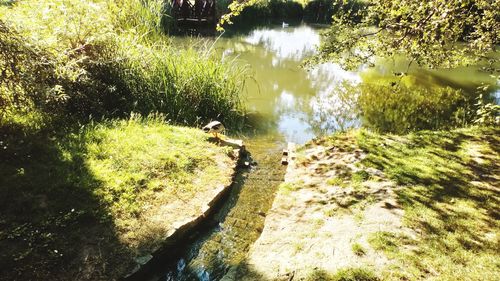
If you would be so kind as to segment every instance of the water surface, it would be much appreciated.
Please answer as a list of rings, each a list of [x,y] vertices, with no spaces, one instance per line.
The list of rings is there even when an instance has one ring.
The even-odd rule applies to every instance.
[[[248,66],[254,79],[246,83],[244,94],[245,105],[258,122],[253,130],[242,136],[256,164],[250,168],[241,171],[228,199],[213,219],[212,227],[199,234],[193,243],[187,247],[175,264],[165,265],[165,269],[156,276],[163,280],[220,280],[227,271],[244,262],[247,251],[253,242],[258,238],[263,227],[265,215],[271,206],[277,188],[283,177],[284,169],[279,163],[281,149],[285,148],[287,142],[304,143],[312,138],[348,128],[362,125],[357,115],[352,97],[340,90],[344,82],[355,83],[375,83],[394,80],[394,73],[407,72],[405,83],[423,86],[438,87],[450,86],[472,92],[481,84],[486,83],[494,86],[497,82],[477,67],[460,68],[453,70],[425,70],[412,66],[408,67],[408,62],[402,58],[378,60],[375,68],[369,69],[362,67],[356,71],[347,72],[334,63],[323,63],[307,70],[301,66],[303,60],[315,54],[321,39],[320,34],[321,28],[303,25],[284,28],[280,26],[255,29],[248,34],[234,35],[230,37],[220,37],[214,46],[223,59],[236,60],[239,64]],[[192,39],[178,38],[177,45]]]
[[[339,130],[362,125],[356,116],[354,98],[340,91],[344,81],[352,83],[381,83],[398,79],[394,74],[405,73],[403,82],[410,86],[439,87],[447,86],[471,93],[475,92],[478,86],[485,84],[498,88],[497,82],[491,77],[489,72],[481,71],[480,67],[462,67],[450,70],[426,70],[410,64],[403,58],[377,59],[375,68],[360,67],[357,71],[346,71],[332,63],[324,63],[312,68],[305,69],[301,65],[304,59],[316,54],[321,38],[320,33],[323,28],[304,25],[284,28],[280,26],[258,28],[248,34],[238,35],[227,38],[221,37],[216,44],[216,50],[227,59],[236,59],[240,63],[249,66],[254,79],[247,82],[244,97],[246,106],[260,117],[258,124],[262,134],[280,135],[284,141],[303,143],[312,138]]]

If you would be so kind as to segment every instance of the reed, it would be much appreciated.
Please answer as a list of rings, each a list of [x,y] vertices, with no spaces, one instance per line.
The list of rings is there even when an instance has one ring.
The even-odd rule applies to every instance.
[[[132,111],[147,115],[156,112],[164,114],[173,123],[192,125],[214,119],[220,119],[230,126],[241,124],[244,112],[239,95],[247,74],[244,68],[240,68],[230,62],[224,62],[209,50],[182,49],[175,46],[164,32],[164,22],[168,15],[168,7],[160,0],[139,1],[135,0],[112,1],[108,0],[85,1],[43,0],[39,1],[22,1],[0,7],[0,20],[3,26],[1,40],[12,44],[2,44],[0,54],[3,60],[13,48],[34,56],[23,56],[24,60],[11,60],[10,69],[22,69],[23,73],[10,72],[10,81],[19,80],[15,85],[2,85],[0,98],[10,109],[0,121],[0,125],[22,119],[13,116],[38,111],[50,117],[62,116],[65,120],[69,116],[82,120],[99,117],[127,117]],[[23,99],[14,99],[13,95],[21,95]],[[41,61],[34,60],[33,57],[44,57]]]

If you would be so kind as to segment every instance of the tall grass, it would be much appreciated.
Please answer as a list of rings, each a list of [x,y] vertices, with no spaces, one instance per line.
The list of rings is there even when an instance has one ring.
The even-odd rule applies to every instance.
[[[217,118],[231,126],[240,123],[244,112],[239,99],[239,94],[245,79],[245,71],[222,61],[207,52],[201,53],[192,49],[185,50],[176,48],[162,32],[166,9],[165,2],[158,0],[141,1],[137,0],[126,0],[114,1],[106,0],[84,1],[43,0],[39,1],[20,1],[8,6],[0,6],[0,23],[4,26],[1,39],[2,43],[10,40],[12,44],[0,44],[2,60],[9,62],[10,81],[20,81],[12,86],[2,82],[0,99],[11,110],[1,116],[0,125],[18,122],[20,113],[39,111],[51,116],[74,116],[81,120],[90,117],[127,117],[131,111],[146,114],[153,112],[163,112],[172,123],[192,124]],[[32,57],[24,60],[6,60],[12,49],[18,49],[22,54],[35,53]],[[21,94],[27,102],[21,103],[12,96]],[[42,57],[40,62],[33,57]],[[37,77],[30,80],[26,77]]]

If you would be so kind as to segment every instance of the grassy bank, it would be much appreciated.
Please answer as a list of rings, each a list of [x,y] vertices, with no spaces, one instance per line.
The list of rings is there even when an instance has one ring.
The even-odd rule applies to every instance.
[[[399,202],[405,210],[404,224],[416,232],[416,237],[409,237],[396,232],[378,232],[373,234],[369,241],[372,246],[397,262],[384,272],[385,277],[395,279],[405,279],[436,278],[440,280],[494,280],[499,273],[499,227],[498,223],[500,158],[500,141],[498,129],[476,129],[455,130],[451,132],[426,132],[416,133],[403,137],[377,135],[365,132],[358,135],[359,146],[369,154],[363,164],[383,170],[386,175],[402,187],[397,192]]]
[[[40,1],[2,1],[0,5],[0,178],[0,280],[113,280],[129,272],[143,256],[159,245],[175,223],[200,214],[207,198],[213,198],[216,187],[229,184],[234,162],[225,149],[207,142],[205,134],[197,130],[172,125],[195,125],[217,119],[233,130],[241,126],[245,114],[238,97],[246,77],[245,70],[219,60],[207,50],[195,51],[174,46],[163,32],[164,2],[159,0],[142,1],[130,0],[115,1],[103,0],[90,1],[44,0]]]
[[[135,265],[134,259],[146,254],[161,243],[167,232],[172,229],[175,222],[199,214],[201,208],[216,187],[229,184],[234,162],[228,155],[227,149],[205,141],[208,136],[199,130],[167,125],[162,118],[154,117],[144,119],[136,116],[124,121],[110,121],[87,125],[60,136],[31,135],[3,140],[0,155],[0,245],[0,280],[112,280],[130,271]]]
[[[404,210],[403,225],[413,231],[407,232],[396,229],[371,233],[368,238],[369,246],[388,257],[392,263],[377,274],[383,280],[412,280],[434,278],[438,280],[493,280],[499,273],[498,253],[499,241],[498,209],[499,205],[498,189],[500,166],[500,156],[498,148],[500,144],[499,132],[498,128],[476,128],[448,131],[426,131],[414,133],[404,136],[381,135],[362,130],[352,138],[339,136],[333,137],[328,144],[350,150],[358,146],[367,156],[359,164],[361,170],[346,177],[344,184],[361,187],[360,192],[365,196],[354,198],[353,207],[367,206],[378,199],[366,189],[370,181],[383,181],[385,177],[396,184],[394,190],[397,196],[396,204]],[[382,171],[383,175],[373,175],[368,171],[373,168]]]
[[[298,149],[296,161],[291,163],[270,212],[266,216],[264,231],[250,251],[248,260],[241,266],[242,280],[280,280],[293,276],[298,279],[313,280],[494,280],[499,273],[499,236],[498,211],[499,205],[500,141],[498,128],[477,127],[447,131],[422,131],[400,136],[374,133],[364,129],[336,134],[330,137],[314,140]]]

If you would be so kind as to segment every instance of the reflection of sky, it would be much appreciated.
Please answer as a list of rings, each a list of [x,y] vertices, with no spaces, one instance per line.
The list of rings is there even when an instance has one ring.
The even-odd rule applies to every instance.
[[[295,104],[295,98],[293,94],[294,93],[287,92],[285,89],[281,94],[279,100],[279,106],[282,108],[288,108],[286,109],[294,108]]]
[[[355,99],[355,93],[348,92],[343,86],[343,82],[349,82],[353,84],[357,84],[361,82],[361,78],[357,74],[343,70],[339,65],[331,63],[324,63],[311,70],[308,76],[317,90],[317,94],[309,102],[313,112],[313,121],[322,132],[327,133],[334,130],[345,129],[354,124],[355,115],[353,102]]]
[[[280,116],[278,122],[278,129],[281,134],[285,137],[286,141],[298,143],[302,144],[315,137],[315,134],[312,133],[310,129],[310,124],[303,120],[307,120],[306,114],[302,112],[293,112],[289,114],[285,114]]]
[[[317,89],[317,94],[311,98],[309,104],[312,110],[312,118],[311,122],[319,133],[324,134],[337,130],[342,130],[357,125],[353,102],[356,98],[355,93],[348,92],[343,86],[344,81],[356,84],[360,83],[361,79],[357,74],[343,70],[339,65],[331,63],[323,63],[310,71],[308,77],[312,82],[313,86]]]
[[[263,95],[250,96],[248,107],[265,114],[270,118],[274,119],[275,129],[288,141],[303,143],[316,136],[326,134],[353,124],[342,119],[345,117],[354,118],[344,112],[350,108],[345,99],[339,97],[336,87],[346,81],[357,83],[361,80],[356,73],[344,71],[338,65],[331,63],[323,63],[307,71],[298,66],[302,60],[316,53],[320,40],[319,31],[307,26],[300,26],[291,28],[264,28],[253,31],[249,36],[245,37],[243,41],[262,50],[261,52],[252,52],[256,57],[249,57],[249,63],[255,68],[260,70],[258,80]],[[260,69],[264,65],[269,65],[273,69]],[[264,109],[271,106],[271,112]]]
[[[272,51],[275,55],[272,62],[273,66],[275,66],[281,61],[285,59],[299,61],[315,53],[316,49],[320,42],[320,37],[317,31],[307,26],[301,26],[292,28],[260,29],[252,31],[250,35],[243,40],[249,44],[256,45],[262,44],[267,50]]]
[[[495,100],[496,105],[497,104],[500,104],[500,84],[500,80],[498,80],[497,85],[499,88],[498,90],[497,90],[492,94]]]

